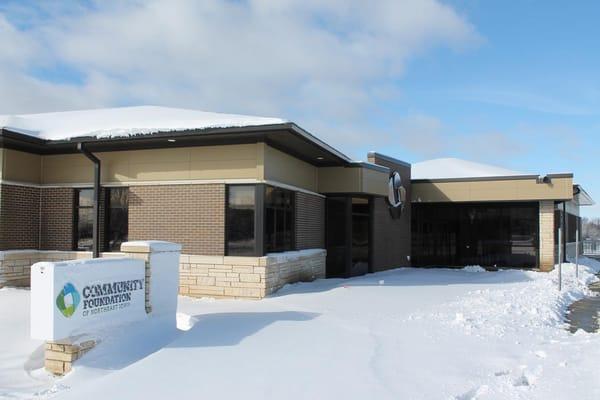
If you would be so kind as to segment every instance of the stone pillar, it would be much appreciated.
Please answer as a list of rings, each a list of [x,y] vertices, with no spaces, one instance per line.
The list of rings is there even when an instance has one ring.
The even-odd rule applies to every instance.
[[[179,284],[179,262],[181,245],[169,242],[161,241],[134,241],[121,244],[121,252],[130,257],[144,260],[146,267],[145,289],[146,301],[146,312],[156,317],[166,315],[173,318],[173,323],[176,322],[174,318],[176,313]]]
[[[555,250],[554,235],[554,211],[555,213],[554,201],[540,201],[539,206],[539,266],[541,271],[550,271],[554,269],[554,254]]]

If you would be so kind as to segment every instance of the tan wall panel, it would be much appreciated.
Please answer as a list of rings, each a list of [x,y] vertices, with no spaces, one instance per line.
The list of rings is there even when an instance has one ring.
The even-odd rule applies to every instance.
[[[41,157],[38,155],[4,148],[2,174],[2,179],[10,181],[33,183],[40,183],[41,165]]]
[[[69,154],[65,155],[52,155],[42,156],[42,166],[41,179],[43,184],[66,183],[91,183],[93,180],[93,164],[84,156],[80,154]]]
[[[328,167],[318,169],[318,192],[323,193],[348,193],[361,192],[361,179],[360,168]]]
[[[384,196],[388,196],[388,187],[389,173],[370,169],[366,168],[362,168],[363,192],[374,194],[378,194]]]
[[[479,181],[441,182],[412,182],[412,202],[419,202],[486,201],[513,201],[536,200],[559,200],[572,198],[572,178],[552,178],[552,184],[540,184],[534,179]]]
[[[204,179],[261,179],[257,165],[257,144],[246,144],[244,145],[210,146],[186,148],[145,150],[95,153],[102,163],[102,182],[121,182]],[[42,183],[49,184],[74,183],[90,183],[93,178],[93,164],[81,154],[70,154],[68,155],[54,155],[42,157]]]
[[[4,155],[4,148],[0,148],[0,179],[3,179]]]
[[[295,186],[312,191],[317,191],[317,167],[284,153],[264,144],[264,174],[266,180],[271,180]]]

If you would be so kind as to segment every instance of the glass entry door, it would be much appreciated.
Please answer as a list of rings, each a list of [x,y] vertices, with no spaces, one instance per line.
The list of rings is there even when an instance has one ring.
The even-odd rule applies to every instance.
[[[370,200],[366,198],[347,196],[326,197],[326,236],[327,258],[327,277],[348,277],[362,275],[369,272],[370,258],[370,230],[371,223]]]

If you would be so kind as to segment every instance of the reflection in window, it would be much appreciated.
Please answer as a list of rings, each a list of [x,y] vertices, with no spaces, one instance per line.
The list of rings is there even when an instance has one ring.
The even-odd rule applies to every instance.
[[[128,202],[129,188],[108,188],[106,198],[106,234],[105,238],[107,251],[119,251],[122,243],[127,241],[128,235]]]
[[[270,186],[267,186],[265,190],[265,225],[264,229],[265,235],[265,249],[267,253],[276,252],[289,251],[294,249],[294,192],[292,191]]]
[[[233,256],[250,256],[255,255],[255,186],[251,185],[232,185],[228,187],[226,221],[226,246],[227,254]]]
[[[93,245],[93,224],[94,214],[93,209],[94,197],[94,193],[93,189],[78,189],[75,194],[75,229],[74,246],[75,250],[84,250],[88,251],[92,249]]]

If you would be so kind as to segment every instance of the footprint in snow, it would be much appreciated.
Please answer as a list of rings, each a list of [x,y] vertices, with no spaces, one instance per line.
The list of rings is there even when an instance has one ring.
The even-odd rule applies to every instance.
[[[480,398],[480,396],[487,394],[489,391],[489,387],[486,385],[481,385],[483,386],[476,387],[461,395],[460,395],[453,397],[453,400],[476,400]]]
[[[547,357],[547,353],[545,351],[539,350],[540,351],[536,351],[535,354],[538,358],[545,358]]]

